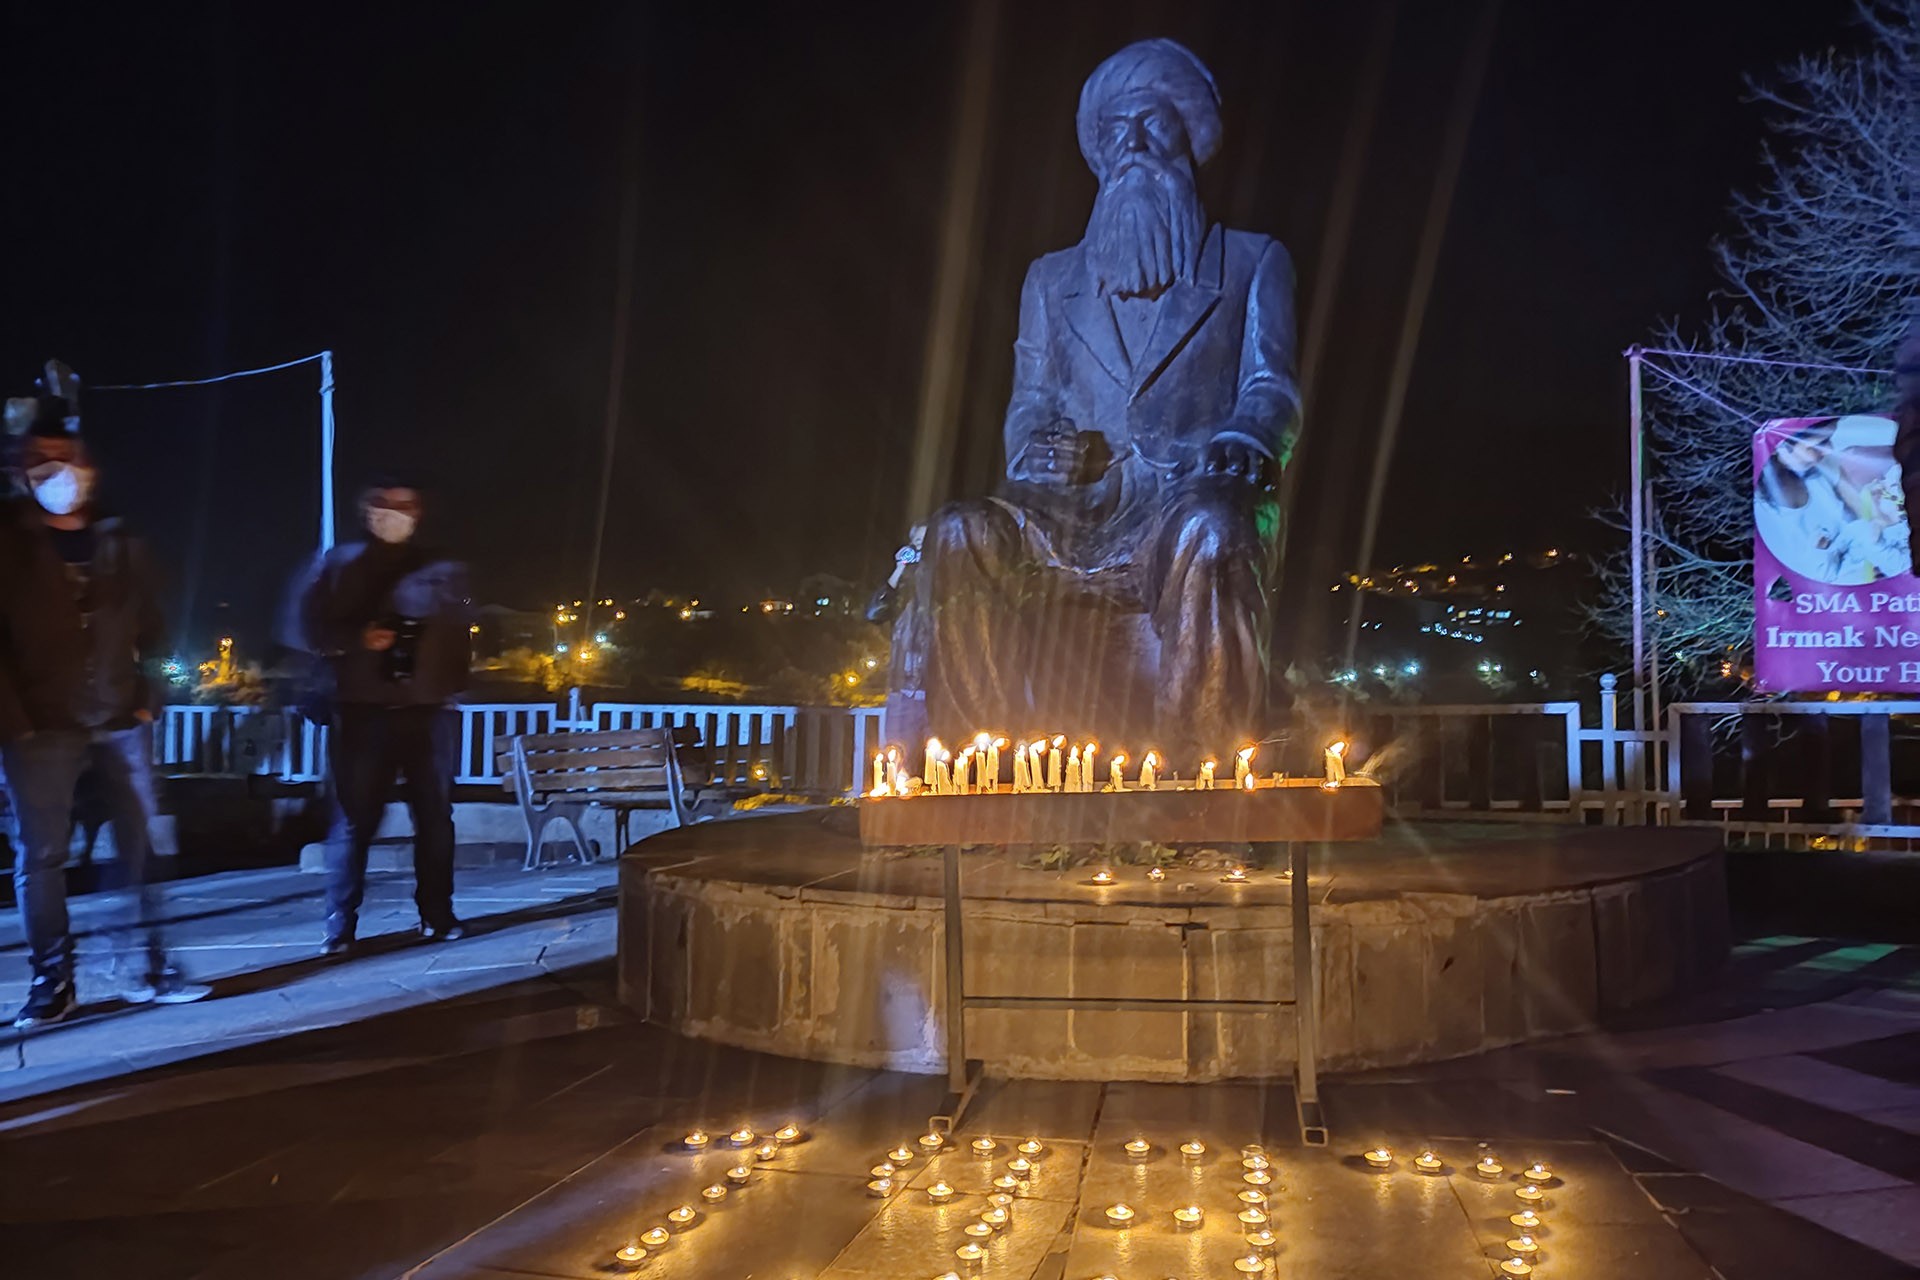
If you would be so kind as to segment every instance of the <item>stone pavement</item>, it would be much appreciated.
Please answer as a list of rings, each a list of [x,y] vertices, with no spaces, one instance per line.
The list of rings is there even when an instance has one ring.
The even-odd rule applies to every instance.
[[[1240,1276],[1242,1144],[1269,1148],[1274,1245],[1251,1274],[1347,1278],[1405,1274],[1497,1280],[1522,1161],[1550,1161],[1537,1275],[1744,1280],[1882,1280],[1919,1274],[1920,947],[1769,934],[1742,943],[1726,984],[1633,1026],[1444,1064],[1331,1080],[1325,1091],[1334,1147],[1299,1148],[1286,1086],[991,1083],[959,1135],[1000,1141],[990,1160],[961,1147],[928,1161],[914,1142],[944,1094],[939,1079],[812,1064],[706,1045],[637,1023],[615,1005],[595,869],[463,878],[462,911],[499,927],[444,949],[399,945],[332,967],[311,960],[311,877],[190,885],[203,973],[239,970],[202,1006],[110,1013],[26,1042],[27,1070],[70,1035],[142,1071],[0,1105],[0,1275],[55,1279],[131,1270],[161,1280],[255,1277],[603,1280],[624,1274],[614,1252],[687,1203],[697,1215],[630,1274],[725,1280],[928,1280],[951,1270],[971,1280],[1153,1280]],[[985,1269],[969,1271],[955,1255],[1017,1142],[1033,1136],[1046,1148],[1015,1189],[1011,1226],[989,1238]],[[721,1137],[743,1122],[763,1132],[791,1119],[806,1131],[712,1204],[700,1196],[742,1158]],[[325,979],[360,992],[363,1017],[330,995],[317,1031],[247,1012],[277,1003],[275,991]],[[195,1046],[169,1034],[156,1057],[118,1051],[116,1039],[228,1010]],[[871,1168],[903,1141],[915,1152],[890,1199],[868,1194]],[[388,928],[411,923],[404,878],[379,887]],[[1381,1141],[1396,1150],[1392,1172],[1369,1172],[1356,1155]],[[1508,1167],[1497,1179],[1469,1171],[1484,1142]],[[1191,1203],[1205,1211],[1199,1228],[1176,1228],[1170,1210]],[[1421,1175],[1409,1158],[1430,1144],[1447,1168]],[[1125,1201],[1139,1216],[1124,1230],[1108,1223],[1106,1208]],[[701,1155],[679,1141],[696,1125],[717,1135]],[[924,1195],[936,1177],[957,1189],[946,1209]],[[1197,1162],[1176,1153],[1192,1137],[1209,1148]],[[1151,1145],[1137,1161],[1121,1145],[1137,1137]]]
[[[108,939],[96,930],[126,903],[110,893],[78,895],[70,901],[78,940],[79,1016],[69,1022],[23,1034],[0,1025],[0,1101],[12,1100],[265,1040],[470,994],[613,955],[612,863],[524,872],[513,866],[460,870],[456,878],[456,910],[474,929],[468,939],[434,947],[415,942],[411,875],[371,874],[360,929],[363,951],[346,964],[320,957],[322,880],[290,869],[233,872],[168,882],[161,886],[161,915],[170,948],[186,973],[215,987],[212,997],[189,1006],[129,1006],[121,1002],[110,976]],[[10,907],[0,919],[0,1008],[9,1018],[25,996],[30,976],[17,915]]]

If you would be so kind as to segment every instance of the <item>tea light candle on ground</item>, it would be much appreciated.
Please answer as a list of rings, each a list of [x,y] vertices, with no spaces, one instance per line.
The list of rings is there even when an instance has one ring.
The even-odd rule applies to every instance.
[[[783,1145],[796,1141],[801,1135],[801,1131],[798,1126],[790,1122],[784,1125],[774,1133],[774,1137],[777,1142]]]
[[[1536,1230],[1543,1225],[1543,1220],[1533,1209],[1527,1209],[1509,1216],[1509,1222],[1515,1226],[1529,1232]]]
[[[953,1198],[954,1192],[952,1186],[943,1181],[936,1181],[927,1188],[927,1195],[930,1202],[943,1204],[949,1202]]]
[[[998,1189],[1004,1191],[1011,1191],[1019,1186],[1020,1180],[1011,1174],[1003,1174],[993,1179],[993,1185]]]
[[[710,1135],[701,1130],[695,1130],[689,1132],[683,1139],[683,1145],[690,1150],[703,1150],[711,1143]]]
[[[715,1184],[707,1187],[701,1193],[704,1199],[711,1203],[716,1203],[725,1199],[728,1193],[728,1188],[720,1184]]]
[[[692,1205],[683,1204],[670,1211],[667,1215],[668,1221],[676,1226],[684,1226],[690,1224],[697,1216],[697,1212]]]
[[[751,1173],[751,1167],[742,1165],[733,1167],[727,1170],[726,1176],[729,1181],[738,1184],[744,1184],[749,1180]]]
[[[1115,1224],[1124,1225],[1131,1223],[1135,1216],[1135,1210],[1123,1203],[1117,1203],[1109,1207],[1105,1212],[1109,1221]]]
[[[1165,871],[1157,865],[1148,869],[1146,873],[1146,878],[1151,882],[1158,883],[1165,879]]]
[[[1443,1167],[1443,1162],[1437,1155],[1430,1150],[1423,1150],[1415,1159],[1416,1168],[1423,1172],[1430,1173],[1439,1172]]]
[[[753,1145],[755,1141],[755,1135],[752,1129],[747,1127],[743,1127],[733,1132],[730,1136],[730,1140],[735,1147],[747,1147]]]
[[[1537,1160],[1524,1170],[1521,1176],[1534,1183],[1544,1183],[1552,1180],[1555,1176],[1551,1167]]]
[[[903,1144],[887,1153],[887,1160],[897,1166],[909,1164],[915,1157],[915,1153]]]
[[[935,1132],[930,1132],[918,1138],[917,1143],[922,1149],[930,1152],[939,1150],[946,1144],[943,1136]]]
[[[867,1184],[868,1190],[873,1196],[883,1198],[891,1194],[894,1184],[891,1178],[882,1177],[874,1179]]]
[[[1506,1247],[1512,1254],[1530,1259],[1538,1250],[1538,1244],[1530,1234],[1523,1234],[1518,1237],[1506,1240]]]
[[[647,1250],[636,1242],[630,1242],[616,1251],[616,1259],[623,1264],[636,1264],[647,1257]]]
[[[1248,1188],[1238,1193],[1238,1199],[1243,1203],[1254,1206],[1263,1206],[1267,1204],[1268,1196],[1266,1192],[1257,1188]]]
[[[1267,1228],[1263,1227],[1257,1230],[1248,1232],[1245,1237],[1247,1243],[1257,1249],[1272,1248],[1277,1242],[1277,1237],[1274,1232]]]
[[[1250,1207],[1240,1211],[1237,1216],[1240,1222],[1250,1227],[1263,1227],[1269,1222],[1269,1216],[1264,1209],[1256,1207]]]
[[[982,1220],[966,1224],[963,1230],[965,1234],[976,1239],[985,1239],[993,1234],[994,1228]]]
[[[779,1155],[780,1149],[775,1143],[765,1143],[755,1150],[756,1158],[763,1161],[774,1159]]]
[[[1004,1192],[997,1192],[988,1196],[988,1203],[992,1206],[1006,1210],[1010,1213],[1016,1198],[1011,1194]]]
[[[1091,883],[1097,886],[1111,886],[1114,882],[1114,876],[1112,871],[1106,868],[1101,868],[1095,872],[1091,878]]]
[[[1250,1170],[1265,1170],[1270,1168],[1270,1160],[1262,1154],[1251,1153],[1244,1156],[1242,1161],[1243,1168]]]
[[[1124,1149],[1129,1156],[1136,1158],[1144,1157],[1151,1151],[1151,1145],[1145,1139],[1136,1137],[1124,1144]]]
[[[1204,1143],[1197,1139],[1191,1139],[1180,1146],[1181,1154],[1189,1158],[1198,1158],[1204,1155],[1207,1149]]]
[[[1036,1138],[1031,1137],[1018,1144],[1017,1150],[1020,1154],[1029,1158],[1036,1157],[1044,1150],[1043,1144]]]
[[[1199,1226],[1203,1220],[1204,1214],[1200,1207],[1191,1205],[1175,1209],[1172,1214],[1176,1222],[1181,1228],[1193,1228]]]
[[[1236,1259],[1234,1263],[1235,1269],[1245,1274],[1255,1274],[1264,1272],[1266,1265],[1264,1259],[1255,1254],[1250,1254]]]
[[[641,1243],[646,1246],[655,1248],[665,1245],[670,1240],[670,1234],[664,1227],[656,1226],[644,1232],[640,1238]]]
[[[980,1216],[980,1221],[993,1230],[999,1230],[1005,1227],[1009,1219],[1009,1212],[1004,1208],[995,1206],[983,1212]]]
[[[1529,1182],[1517,1188],[1515,1193],[1518,1198],[1530,1203],[1537,1203],[1543,1200],[1545,1195],[1541,1188]]]
[[[1383,1146],[1364,1152],[1364,1158],[1369,1165],[1377,1169],[1387,1169],[1393,1164],[1393,1156],[1391,1150]]]
[[[1230,869],[1225,876],[1221,877],[1221,882],[1230,885],[1244,885],[1250,882],[1245,868],[1236,866]]]
[[[1495,1157],[1491,1153],[1483,1155],[1476,1163],[1475,1170],[1480,1176],[1492,1178],[1500,1176],[1504,1171],[1504,1165]]]
[[[1530,1276],[1533,1271],[1532,1265],[1523,1258],[1516,1256],[1503,1261],[1500,1268],[1504,1275],[1515,1277],[1523,1277]]]
[[[898,1171],[892,1163],[884,1162],[873,1167],[870,1171],[871,1176],[878,1178],[892,1178]]]
[[[1253,1186],[1264,1187],[1271,1183],[1271,1174],[1264,1170],[1255,1169],[1243,1174],[1243,1181]]]
[[[1007,1168],[1008,1172],[1022,1178],[1029,1176],[1034,1168],[1032,1162],[1023,1157],[1017,1157],[1008,1163]]]
[[[985,1250],[976,1242],[970,1241],[955,1250],[956,1257],[965,1262],[973,1263],[978,1262],[985,1256]]]
[[[971,1149],[976,1155],[985,1156],[991,1156],[998,1148],[998,1144],[990,1137],[981,1137],[971,1142]]]

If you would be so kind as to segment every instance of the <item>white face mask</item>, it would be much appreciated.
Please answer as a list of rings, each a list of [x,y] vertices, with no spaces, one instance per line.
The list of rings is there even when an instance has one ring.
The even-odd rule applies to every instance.
[[[398,544],[406,541],[412,536],[417,524],[416,518],[410,514],[384,507],[370,507],[367,512],[367,523],[370,531],[376,539],[389,544]]]
[[[93,473],[91,469],[64,462],[50,462],[35,468],[27,475],[35,500],[50,514],[58,516],[70,515],[85,505],[93,488]]]

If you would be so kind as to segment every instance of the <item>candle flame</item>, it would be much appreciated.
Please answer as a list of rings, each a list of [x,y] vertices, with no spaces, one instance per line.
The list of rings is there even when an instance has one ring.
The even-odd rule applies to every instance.
[[[1069,760],[1076,762],[1080,759],[1080,747],[1074,746],[1071,750]]]
[[[1143,766],[1157,767],[1159,760],[1155,752],[1149,751],[1144,757],[1142,762]]]
[[[1247,774],[1243,780],[1243,789],[1251,791],[1255,789],[1255,777],[1251,774]]]
[[[927,752],[938,755],[943,751],[943,747],[939,739],[935,738],[930,738],[927,743]]]
[[[1127,756],[1123,753],[1115,755],[1112,759],[1111,764],[1116,767],[1124,765],[1127,761]]]
[[[1066,739],[1064,735],[1056,735],[1052,741],[1052,746],[1057,748],[1065,744]]]
[[[991,744],[992,740],[989,734],[982,732],[977,734],[974,740],[974,745],[980,750],[984,752]]]
[[[1329,745],[1328,752],[1337,756],[1342,756],[1346,752],[1348,744],[1343,740],[1337,740]]]
[[[1008,739],[1004,737],[997,737],[992,740],[991,745],[996,750],[1008,746]]]
[[[1242,762],[1250,762],[1257,750],[1257,744],[1249,744],[1236,753],[1238,757]]]
[[[890,747],[886,753],[887,759],[891,762],[897,762],[900,757],[900,750],[896,747]]]
[[[1217,762],[1213,759],[1208,759],[1202,762],[1202,768],[1211,770],[1217,768]]]
[[[1048,745],[1045,739],[1040,739],[1033,742],[1029,745],[1028,749],[1031,754],[1038,755],[1044,751]]]

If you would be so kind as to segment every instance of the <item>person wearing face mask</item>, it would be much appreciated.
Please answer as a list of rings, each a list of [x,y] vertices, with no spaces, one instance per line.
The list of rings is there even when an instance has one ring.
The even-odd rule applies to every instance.
[[[417,481],[386,475],[366,488],[360,507],[368,538],[327,551],[301,594],[299,616],[303,645],[323,659],[329,675],[329,771],[336,816],[326,845],[327,905],[323,950],[329,956],[346,952],[355,942],[369,849],[397,781],[404,779],[414,828],[414,863],[420,936],[432,941],[455,940],[465,932],[454,912],[452,790],[460,745],[459,718],[452,704],[466,687],[470,664],[469,603],[464,566],[421,544],[415,536],[424,505]]]
[[[138,924],[115,919],[113,977],[128,1001],[178,1003],[204,997],[210,988],[187,981],[166,955],[146,874],[156,794],[151,764],[154,693],[142,666],[162,655],[162,625],[148,552],[120,521],[94,505],[95,471],[69,398],[42,396],[8,402],[7,423],[16,495],[0,507],[0,755],[15,826],[15,884],[33,975],[29,996],[13,1023],[25,1028],[60,1021],[76,1007],[72,937],[64,877],[77,783],[90,772],[114,830],[118,879],[137,890]]]

